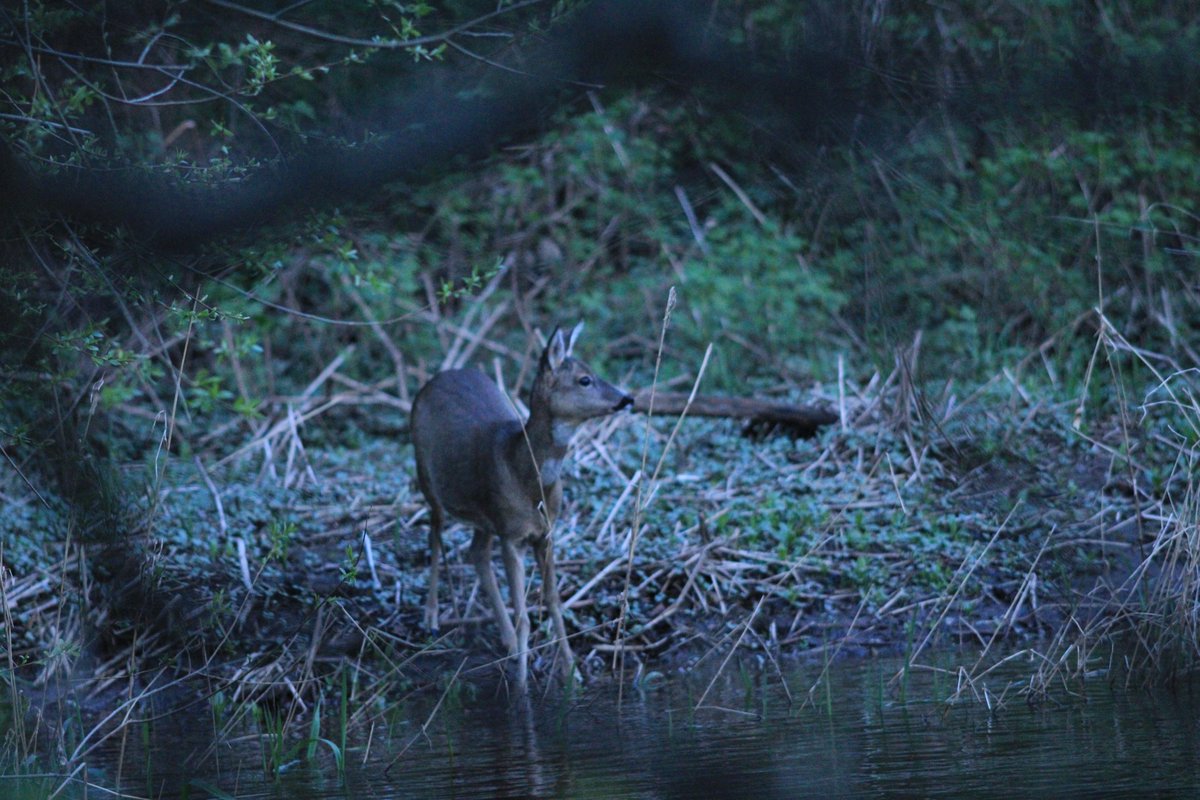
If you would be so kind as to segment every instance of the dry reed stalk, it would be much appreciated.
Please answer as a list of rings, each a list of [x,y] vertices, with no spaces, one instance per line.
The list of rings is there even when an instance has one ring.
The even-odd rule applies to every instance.
[[[182,685],[185,679],[181,678],[166,681],[157,687],[153,686],[159,678],[167,673],[165,668],[157,671],[148,681],[148,686],[132,697],[126,698],[86,731],[66,759],[68,763],[78,763],[85,760],[97,748],[128,726],[141,721],[134,718],[134,713],[148,703],[150,698]],[[104,734],[105,728],[118,719],[113,729]]]
[[[955,587],[951,595],[937,598],[937,602],[942,606],[936,618],[929,626],[920,642],[905,659],[905,666],[892,679],[893,684],[901,678],[905,669],[911,669],[915,661],[927,646],[988,551],[1005,529],[1021,504],[1019,499],[1009,511],[1005,518],[979,553],[969,553],[950,580],[950,585]]]
[[[737,198],[750,213],[762,228],[770,229],[771,225],[764,214],[753,202],[745,191],[727,172],[714,162],[709,162],[707,167],[724,183],[731,189]]]
[[[447,329],[455,336],[446,348],[441,366],[442,370],[461,367],[468,362],[475,349],[484,342],[488,333],[499,319],[507,312],[510,302],[506,298],[490,311],[476,330],[472,330],[471,326],[487,305],[492,296],[498,290],[502,278],[508,272],[507,265],[499,271],[469,303],[460,325],[455,325],[445,318],[436,319],[436,326],[440,329]]]
[[[598,543],[609,546],[613,544],[615,537],[614,521],[629,498],[640,485],[643,474],[639,468],[627,481],[621,493],[614,502],[604,520],[601,524],[595,538]],[[590,525],[584,532],[585,537],[590,531],[592,526]]]
[[[386,331],[359,291],[355,288],[349,275],[343,274],[341,278],[342,287],[363,316],[372,333],[384,348],[393,363],[396,385],[400,401],[406,404],[410,401],[407,383],[407,365],[403,353]]]
[[[298,434],[298,429],[303,423],[340,405],[343,400],[336,398],[317,404],[313,399],[316,393],[332,376],[355,350],[355,345],[349,345],[337,354],[306,387],[297,398],[300,410],[296,411],[295,404],[286,403],[282,416],[274,421],[267,419],[250,440],[216,462],[218,466],[223,466],[254,450],[261,449],[268,455],[264,462],[264,470],[268,463],[272,464],[270,472],[274,478],[272,442],[284,434],[290,434],[293,444]]]
[[[684,213],[694,240],[701,253],[706,257],[711,254],[711,249],[706,241],[704,232],[698,220],[693,207],[683,187],[677,184],[674,188],[674,193]]]
[[[379,381],[369,385],[335,372],[330,380],[354,390],[350,393],[337,395],[346,403],[368,405],[376,404],[389,406],[406,414],[411,411],[411,400],[406,396],[408,392],[406,382],[391,378]],[[383,390],[393,386],[398,386],[399,397],[389,394]]]
[[[454,673],[451,677],[441,695],[417,734],[413,735],[408,742],[401,750],[388,764],[384,769],[382,774],[387,777],[390,771],[408,751],[417,740],[423,737],[428,740],[428,730],[450,691],[457,681],[466,663],[466,659],[463,659]]]
[[[636,544],[641,525],[641,516],[645,506],[642,495],[643,481],[638,481],[637,486],[637,496],[634,506],[634,518],[628,538],[627,557],[625,579],[619,611],[614,642],[622,643],[628,609],[629,594]],[[676,289],[672,286],[669,291],[662,321],[649,402],[646,414],[641,461],[639,472],[645,475],[648,458],[650,421],[654,410],[654,394],[657,387],[666,335],[676,302]],[[623,677],[624,663],[621,651],[614,653],[614,667],[617,669],[621,686],[618,696],[618,707],[623,697]]]
[[[705,700],[731,658],[737,651],[757,616],[765,600],[765,596],[760,597],[750,617],[740,626],[741,630],[737,639],[723,660],[693,709],[698,710],[705,707]]]
[[[689,592],[692,588],[697,577],[705,565],[705,558],[716,543],[715,542],[704,547],[684,562],[683,566],[685,570],[691,565],[691,569],[687,573],[687,578],[684,584],[669,607],[658,615],[642,625],[643,630],[649,630],[674,615],[683,605]]]

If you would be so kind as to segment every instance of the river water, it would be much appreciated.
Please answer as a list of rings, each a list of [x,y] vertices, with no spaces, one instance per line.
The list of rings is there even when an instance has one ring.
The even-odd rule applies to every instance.
[[[730,662],[719,674],[675,673],[637,689],[608,683],[565,696],[561,692],[535,693],[526,704],[491,688],[419,695],[394,708],[372,729],[350,731],[345,773],[339,776],[328,747],[322,744],[311,762],[299,757],[276,777],[264,774],[259,736],[246,734],[214,738],[211,719],[159,719],[122,743],[121,788],[139,797],[404,798],[693,798],[906,797],[1200,797],[1200,684],[1150,691],[1114,688],[1102,676],[1058,694],[1055,701],[1032,705],[1007,682],[1020,672],[976,683],[972,701],[947,702],[959,684],[952,672],[915,672],[898,679],[900,661],[864,658],[821,666],[786,667]],[[116,774],[115,746],[88,765],[93,791]]]

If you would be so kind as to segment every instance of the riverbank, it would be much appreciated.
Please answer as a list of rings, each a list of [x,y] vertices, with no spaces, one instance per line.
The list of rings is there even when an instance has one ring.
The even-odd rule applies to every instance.
[[[562,596],[584,675],[604,681],[739,648],[767,657],[916,652],[932,643],[958,642],[987,650],[998,642],[1053,641],[1068,627],[1087,629],[1129,600],[1127,578],[1161,572],[1163,565],[1142,561],[1170,541],[1169,513],[1134,486],[1120,454],[1143,445],[1123,438],[1119,420],[1090,426],[1109,435],[1091,439],[1071,429],[1071,403],[1027,402],[1019,376],[999,376],[966,398],[914,392],[901,362],[891,373],[796,390],[789,399],[834,407],[841,419],[810,440],[776,432],[750,437],[733,421],[658,419],[626,414],[588,427],[576,441],[566,480],[567,502],[555,533]],[[224,464],[172,458],[160,488],[127,517],[140,528],[117,547],[63,536],[62,550],[46,552],[17,534],[31,520],[9,513],[5,558],[15,660],[37,686],[79,676],[80,662],[91,665],[79,692],[167,667],[196,668],[235,697],[320,693],[330,670],[370,675],[382,692],[440,682],[441,676],[405,666],[431,653],[490,663],[499,643],[465,557],[466,531],[450,529],[443,637],[431,641],[420,625],[427,576],[426,523],[401,416],[356,449],[306,446],[305,427],[321,424],[317,414],[297,426],[262,425],[275,435],[248,439]],[[87,572],[108,559],[113,585],[96,586]],[[120,470],[132,490],[146,478],[137,464]],[[363,405],[324,404],[326,417]],[[66,619],[79,638],[68,644],[59,632]],[[1188,476],[1179,472],[1166,480],[1177,492]],[[115,629],[105,621],[124,615],[129,621]]]

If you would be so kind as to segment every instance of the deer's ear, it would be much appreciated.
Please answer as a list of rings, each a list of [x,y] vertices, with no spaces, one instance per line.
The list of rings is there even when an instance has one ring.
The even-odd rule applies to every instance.
[[[566,358],[569,354],[569,347],[564,338],[561,329],[556,327],[544,352],[542,358],[543,364],[550,369],[555,371],[559,369]]]
[[[570,356],[573,352],[573,348],[584,328],[584,324],[581,320],[572,330],[567,341],[566,350],[566,355]]]

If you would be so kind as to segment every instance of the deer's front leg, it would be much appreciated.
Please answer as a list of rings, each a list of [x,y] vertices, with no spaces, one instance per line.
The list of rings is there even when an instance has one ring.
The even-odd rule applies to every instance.
[[[570,646],[561,609],[561,600],[557,587],[554,557],[551,536],[548,534],[535,542],[535,556],[541,573],[543,602],[550,611],[555,633],[560,648],[561,666],[565,679],[569,681],[574,676],[575,664],[573,653]]]

